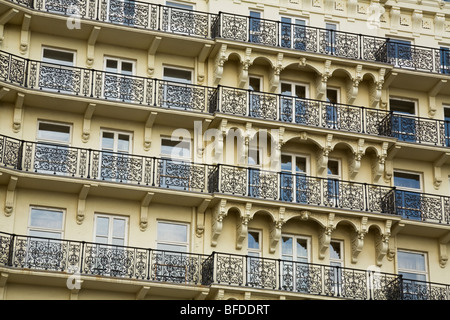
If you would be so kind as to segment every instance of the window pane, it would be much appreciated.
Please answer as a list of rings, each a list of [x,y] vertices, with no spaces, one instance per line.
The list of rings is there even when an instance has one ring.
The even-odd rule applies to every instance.
[[[158,225],[158,241],[167,241],[180,242],[187,243],[187,225],[159,222]]]
[[[43,61],[53,63],[71,66],[73,65],[74,58],[74,54],[71,52],[56,50],[45,48],[43,51]]]
[[[30,227],[35,227],[51,229],[62,230],[63,224],[63,211],[57,211],[41,209],[37,209],[33,208],[31,212],[30,223]]]
[[[297,98],[305,98],[306,96],[306,88],[304,86],[300,86],[296,85],[295,87],[296,95]]]
[[[328,174],[331,175],[339,175],[339,162],[334,160],[329,160],[328,163]]]
[[[394,185],[397,187],[411,188],[416,189],[420,189],[420,175],[407,173],[398,172],[394,172]]]
[[[114,133],[110,132],[103,132],[102,137],[102,149],[113,150],[114,148]]]
[[[292,256],[293,252],[292,239],[291,237],[282,237],[282,253],[283,255],[287,255]]]
[[[96,235],[99,236],[108,236],[109,228],[109,218],[105,217],[97,217],[96,222]]]
[[[297,252],[297,256],[298,258],[300,257],[307,258],[308,256],[307,240],[305,239],[297,239],[297,249],[296,247]]]
[[[130,136],[128,135],[123,134],[119,134],[118,139],[118,151],[121,152],[129,152],[130,146]]]
[[[422,274],[417,274],[405,272],[399,272],[399,274],[403,276],[404,279],[416,280],[421,281],[426,281],[426,275]]]
[[[301,157],[296,157],[296,172],[299,173],[305,173],[306,171],[306,159]]]
[[[179,8],[183,9],[192,10],[193,10],[193,6],[191,5],[183,4],[172,2],[167,1],[166,4],[167,6]]]
[[[119,219],[115,218],[113,222],[113,237],[118,238],[122,238],[122,240],[125,236],[125,233],[126,223],[125,219]]]
[[[404,114],[415,115],[415,103],[411,101],[406,101],[400,100],[390,99],[390,110],[395,112],[398,113]]]
[[[250,77],[249,80],[249,89],[253,91],[261,91],[261,80],[258,78]]]
[[[29,232],[29,236],[48,238],[55,239],[61,239],[61,232],[42,231],[40,230],[30,230]]]
[[[169,68],[164,68],[164,80],[171,81],[186,83],[191,83],[192,79],[192,75],[191,71]]]
[[[131,75],[133,74],[133,63],[129,62],[122,62],[122,74]]]
[[[111,72],[118,72],[118,62],[117,60],[107,59],[106,62],[106,71]]]
[[[341,244],[338,242],[331,242],[330,245],[330,259],[342,260],[341,251]]]
[[[338,94],[337,90],[331,89],[327,89],[327,101],[333,103],[338,103]]]
[[[169,244],[160,243],[158,244],[158,248],[159,250],[168,251],[187,252],[187,248],[186,246],[182,246]]]
[[[259,233],[257,232],[248,232],[248,248],[251,249],[258,249],[260,248],[259,239]]]
[[[165,139],[162,139],[161,144],[161,154],[170,156],[176,158],[190,158],[190,143],[186,141],[181,141]]]
[[[292,94],[292,87],[291,89],[292,85],[290,84],[282,83],[281,86],[281,94],[284,95],[291,96]]]
[[[399,251],[398,253],[398,257],[399,269],[415,270],[424,272],[425,270],[426,272],[425,265],[425,258],[423,254],[413,253],[409,252],[405,252]]]
[[[283,171],[287,171],[291,172],[292,170],[292,156],[288,155],[281,155],[281,170]]]
[[[38,139],[45,140],[59,141],[60,142],[69,143],[70,141],[70,126],[50,123],[40,122],[39,124]]]

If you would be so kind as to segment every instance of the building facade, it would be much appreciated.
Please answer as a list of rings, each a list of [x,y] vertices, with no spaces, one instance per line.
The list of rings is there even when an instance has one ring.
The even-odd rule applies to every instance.
[[[450,268],[447,261],[450,244],[450,27],[450,1],[263,0],[132,1],[128,0],[5,0],[0,3],[0,204],[0,298],[5,299],[261,299],[450,300]]]

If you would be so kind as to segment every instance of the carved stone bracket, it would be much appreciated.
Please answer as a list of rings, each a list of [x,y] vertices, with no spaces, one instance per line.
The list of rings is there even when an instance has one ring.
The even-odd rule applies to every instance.
[[[377,183],[382,176],[385,169],[385,163],[387,155],[387,151],[389,144],[388,142],[383,142],[382,145],[381,152],[378,156],[373,162],[372,165],[372,169],[373,183]]]
[[[331,213],[329,213],[327,223],[322,230],[322,231],[319,236],[319,259],[323,259],[325,258],[325,254],[329,247],[331,241],[331,237],[332,231],[336,228],[336,224],[334,220],[335,216],[335,214]]]
[[[162,37],[156,36],[151,43],[147,53],[147,72],[149,76],[153,76],[154,75],[155,67],[155,56],[162,40]]]
[[[201,238],[204,233],[205,227],[204,220],[205,222],[205,212],[209,205],[211,201],[210,199],[204,199],[200,205],[196,208],[196,236]]]
[[[355,74],[353,78],[348,81],[347,88],[347,103],[349,104],[353,104],[358,94],[359,89],[359,85],[362,80],[362,75],[361,73],[362,69],[362,65],[357,65],[356,69],[355,70]]]
[[[442,182],[442,178],[441,169],[442,167],[447,161],[450,157],[450,153],[446,152],[447,153],[442,153],[440,157],[433,163],[434,183],[433,183],[435,189],[439,189]]]
[[[398,152],[401,148],[401,146],[395,145],[388,150],[387,156],[385,162],[385,173],[384,178],[386,183],[390,183],[393,175],[393,160]]]
[[[147,229],[148,225],[148,219],[149,207],[153,197],[154,197],[154,193],[148,191],[141,201],[140,218],[139,226],[141,231],[145,231]]]
[[[89,37],[87,44],[87,57],[86,64],[88,68],[92,67],[94,63],[95,51],[95,45],[97,41],[98,36],[101,30],[101,28],[97,26],[95,26],[92,30]]]
[[[241,88],[245,88],[248,82],[249,78],[249,74],[248,72],[249,68],[252,64],[251,57],[252,49],[250,48],[246,48],[244,60],[242,62],[240,67],[239,78],[239,87]]]
[[[5,214],[7,217],[11,216],[14,210],[15,194],[16,189],[18,181],[18,177],[14,176],[11,176],[7,187],[6,194],[5,205],[4,210]]]
[[[89,192],[91,187],[91,185],[83,185],[79,193],[78,200],[77,216],[76,217],[77,224],[81,225],[83,222],[85,217],[86,201]]]
[[[389,240],[391,235],[391,231],[392,221],[390,220],[386,220],[384,230],[376,237],[375,241],[376,263],[377,267],[382,265],[382,261],[388,252],[389,246]]]
[[[331,75],[331,69],[330,71],[331,64],[331,60],[326,60],[324,64],[324,69],[323,73],[319,75],[316,79],[316,90],[317,94],[316,95],[316,99],[321,100],[322,100],[324,96],[326,96],[327,83],[329,78]]]
[[[270,231],[270,243],[269,250],[270,254],[275,252],[278,245],[279,241],[281,238],[281,229],[285,222],[284,216],[285,212],[285,208],[284,207],[280,207],[279,209],[278,220],[274,221],[272,225],[272,227]]]
[[[396,238],[395,237],[405,225],[405,224],[400,222],[392,226],[392,221],[391,223],[389,219],[386,223],[390,222],[389,228],[390,227],[391,228],[390,235],[390,239]],[[391,261],[395,258],[396,254],[396,249],[395,242],[393,241],[389,241],[388,239],[389,242],[387,252],[387,258],[390,262]]]
[[[352,263],[357,263],[358,261],[358,257],[363,248],[364,242],[364,238],[368,231],[368,224],[367,226],[368,217],[362,217],[361,220],[361,224],[359,230],[353,232],[352,243],[352,260],[351,258]]]
[[[440,79],[433,87],[428,93],[429,102],[429,106],[428,113],[430,117],[434,117],[437,109],[436,101],[436,97],[439,93],[443,86],[447,83],[447,79]]]
[[[237,227],[236,238],[236,249],[240,250],[242,248],[243,242],[247,237],[248,233],[248,223],[252,218],[251,212],[252,204],[250,203],[246,203],[244,212],[241,216],[240,222]]]
[[[89,103],[85,111],[83,120],[83,124],[82,141],[85,143],[89,141],[90,137],[90,132],[92,116],[93,116],[96,106],[96,104]]]
[[[223,199],[222,199],[216,207],[213,212],[212,220],[211,241],[211,246],[215,247],[217,244],[218,237],[219,237],[222,231],[223,227],[223,222],[224,216],[225,218],[227,214],[226,207],[227,201]]]
[[[158,114],[157,112],[151,112],[146,121],[144,131],[144,149],[145,151],[149,151],[151,146],[152,136],[152,131],[154,123]]]
[[[381,67],[379,74],[379,78],[371,84],[370,89],[370,106],[371,108],[375,108],[379,107],[380,99],[381,101],[382,91],[385,80],[386,69],[382,68]]]
[[[30,31],[31,19],[31,15],[25,14],[24,15],[22,23],[20,41],[20,50],[21,54],[25,54],[28,50],[29,49],[30,35]]]
[[[19,11],[19,10],[13,8],[4,13],[0,16],[0,44],[2,44],[4,40],[4,28],[5,24],[13,18]]]
[[[448,233],[440,238],[439,239],[439,263],[441,268],[445,268],[448,261],[448,253],[447,246],[450,241],[450,232],[448,232]]]
[[[365,142],[364,139],[359,139],[358,142],[357,148],[353,155],[353,157],[350,157],[349,166],[350,179],[354,179],[357,174],[358,173],[361,166],[361,161],[362,157],[365,153],[364,146]]]
[[[224,64],[228,59],[227,55],[226,54],[227,49],[227,45],[223,44],[220,49],[218,54],[215,60],[214,81],[214,85],[218,85],[220,82],[222,78],[224,69]]]
[[[14,109],[13,120],[13,131],[16,133],[20,131],[22,127],[23,110],[23,106],[25,95],[21,93],[17,93],[17,96]]]
[[[280,81],[280,75],[282,70],[284,69],[282,65],[283,60],[284,56],[282,53],[278,53],[276,63],[273,68],[272,73],[270,80],[270,90],[271,92],[275,92],[279,87]]]
[[[332,134],[328,134],[326,138],[325,144],[323,148],[319,152],[317,158],[317,166],[318,174],[320,175],[324,172],[328,165],[328,160],[329,154],[333,149],[332,143],[333,139],[333,135]]]

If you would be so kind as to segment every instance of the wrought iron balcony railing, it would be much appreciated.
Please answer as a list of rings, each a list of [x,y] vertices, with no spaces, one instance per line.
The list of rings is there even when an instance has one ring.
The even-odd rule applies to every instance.
[[[393,187],[354,182],[295,174],[285,172],[267,171],[253,168],[239,167],[220,164],[212,165],[176,160],[72,147],[69,146],[19,140],[0,135],[0,166],[26,172],[104,181],[184,191],[227,194],[313,206],[325,207],[376,213],[397,215],[407,219],[445,224],[450,224],[450,197],[423,193],[400,190]]]
[[[76,273],[80,276],[96,276],[187,285],[197,285],[210,286],[215,284],[277,290],[319,296],[364,300],[450,300],[450,285],[405,279],[400,275],[379,272],[284,260],[213,252],[209,255],[131,247],[76,241],[17,235],[0,232],[0,266],[21,269],[42,271],[65,272],[69,276]]]
[[[56,0],[7,0],[37,10],[42,11],[132,27],[173,33],[209,39],[221,38],[234,41],[247,42],[269,46],[335,56],[337,57],[375,62],[387,63],[399,68],[445,74],[450,74],[450,50],[443,48],[433,48],[408,44],[387,38],[326,29],[296,24],[222,12],[215,14],[131,0],[72,0],[68,1]]]

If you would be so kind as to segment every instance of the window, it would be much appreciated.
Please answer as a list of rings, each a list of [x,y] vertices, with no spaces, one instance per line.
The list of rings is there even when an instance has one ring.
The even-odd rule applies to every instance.
[[[444,107],[444,115],[445,137],[445,146],[449,147],[450,145],[450,106],[446,106],[448,107]]]
[[[188,10],[192,10],[194,9],[193,5],[186,4],[182,3],[179,3],[171,1],[167,1],[166,4],[166,5],[171,7],[183,9]]]
[[[43,121],[38,121],[38,127],[37,138],[38,142],[35,147],[34,164],[34,168],[36,172],[45,173],[58,174],[63,175],[70,174],[74,175],[77,171],[77,166],[73,159],[77,159],[78,155],[77,151],[69,149],[69,144],[71,140],[71,126],[66,124],[55,123]]]
[[[42,64],[40,64],[39,73],[39,81],[38,79],[39,88],[55,92],[76,94],[80,93],[79,84],[75,80],[81,78],[80,70],[73,68],[75,59],[75,53],[71,51],[57,49],[47,48],[44,47],[42,53]]]
[[[308,264],[310,259],[310,239],[305,237],[286,235],[282,235],[281,243],[282,265],[282,285],[284,289],[291,291],[304,292],[308,292],[311,284],[310,273],[310,268]]]
[[[255,43],[261,43],[262,39],[261,38],[261,23],[262,25],[261,18],[261,12],[254,11],[250,11],[249,26],[249,41]]]
[[[285,201],[303,203],[308,203],[308,179],[306,175],[308,171],[308,159],[305,157],[292,154],[281,154],[281,172],[280,177],[281,181],[280,183],[281,187],[280,194],[281,200]]]
[[[247,277],[249,285],[257,286],[261,286],[262,282],[261,275],[261,258],[260,260],[261,252],[261,232],[256,230],[249,230],[247,235],[248,243],[247,242],[248,247],[247,270]]]
[[[397,67],[413,67],[412,62],[412,48],[411,41],[398,39],[391,39],[388,46],[388,56],[390,59],[391,64]]]
[[[135,80],[129,76],[134,76],[135,63],[134,61],[116,58],[105,58],[105,69],[106,73],[104,75],[104,97],[107,99],[113,99],[128,102],[134,101],[139,102],[143,102],[135,95],[135,88],[132,86],[135,84]]]
[[[441,47],[440,50],[440,72],[444,74],[450,74],[450,48],[448,47]]]
[[[100,177],[104,180],[128,181],[130,176],[134,176],[131,171],[130,173],[132,160],[129,154],[131,150],[132,135],[129,133],[116,131],[102,130],[101,133],[101,144],[102,148],[101,159],[101,166]]]
[[[306,22],[304,19],[300,19],[287,17],[282,17],[281,20],[281,33],[280,31],[281,39],[280,43],[282,47],[295,49],[299,50],[303,50],[303,51],[307,49],[306,27]]]
[[[196,88],[188,84],[192,83],[192,70],[167,67],[164,67],[163,72],[163,80],[165,81],[159,84],[163,86],[162,91],[162,95],[160,105],[166,108],[174,108],[188,110],[195,108],[195,106],[199,104],[196,100]]]
[[[172,159],[191,160],[190,142],[185,140],[177,140],[169,138],[161,138],[161,156],[166,157]]]
[[[335,240],[331,240],[329,245],[330,261],[330,271],[329,276],[330,284],[332,284],[332,288],[330,285],[329,289],[334,290],[334,294],[339,294],[342,288],[342,267],[344,266],[343,243],[342,241]]]
[[[338,160],[329,159],[328,163],[327,172],[328,181],[327,182],[328,185],[327,190],[327,204],[331,206],[338,206],[339,202],[339,185],[341,177],[340,161]]]
[[[336,52],[336,40],[337,36],[338,26],[336,23],[326,23],[325,28],[326,28],[325,35],[325,43],[326,47],[325,49],[325,53],[334,55]]]
[[[410,300],[420,299],[421,300],[427,300],[428,290],[426,282],[427,280],[427,259],[425,254],[416,252],[398,250],[397,254],[398,260],[398,274],[403,276],[403,295],[405,299]]]
[[[28,236],[41,237],[55,239],[63,239],[64,215],[64,211],[59,209],[42,208],[36,207],[32,207],[30,214],[28,230]]]
[[[188,252],[188,247],[189,243],[188,239],[189,229],[187,224],[177,223],[170,222],[158,221],[157,228],[157,249],[167,251]]]
[[[392,135],[402,141],[409,142],[416,142],[416,121],[415,117],[416,111],[416,105],[415,101],[393,98],[389,98],[390,109],[392,112]]]
[[[339,103],[339,90],[332,88],[327,88],[326,92],[327,96],[326,98],[327,102],[325,109],[326,107],[325,113],[326,111],[326,116],[325,123],[326,127],[335,129],[339,129],[339,115],[338,108],[337,104]]]
[[[29,238],[27,239],[26,250],[23,263],[28,268],[33,268],[60,271],[68,267],[65,258],[64,250],[62,244],[65,212],[61,209],[38,207],[31,207],[28,225],[28,232]]]
[[[299,84],[286,82],[281,82],[281,105],[280,116],[282,121],[292,122],[294,119],[296,123],[303,124],[307,124],[311,121],[309,113],[310,112],[308,103],[305,99],[308,95],[308,89],[306,85]]]
[[[250,76],[249,79],[249,115],[253,117],[262,118],[264,119],[270,117],[270,114],[266,114],[267,112],[264,107],[265,103],[264,102],[265,96],[263,92],[262,94],[263,88],[263,77]]]
[[[95,219],[95,242],[100,244],[104,244],[122,246],[126,246],[127,240],[128,218],[123,217],[106,215],[100,214],[96,214]]]
[[[261,253],[261,235],[260,231],[250,230],[248,233],[248,255],[254,257],[260,257]]]
[[[399,171],[394,171],[394,186],[396,187],[395,196],[395,201],[398,214],[405,218],[409,219],[420,220],[422,215],[421,214],[421,208],[422,204],[421,195],[421,174]]]
[[[195,169],[194,165],[190,163],[191,155],[190,145],[191,145],[190,141],[182,140],[173,140],[169,138],[161,138],[161,155],[162,159],[159,160],[158,170],[159,178],[159,183],[161,187],[185,190],[190,190],[194,185],[196,181]]]

